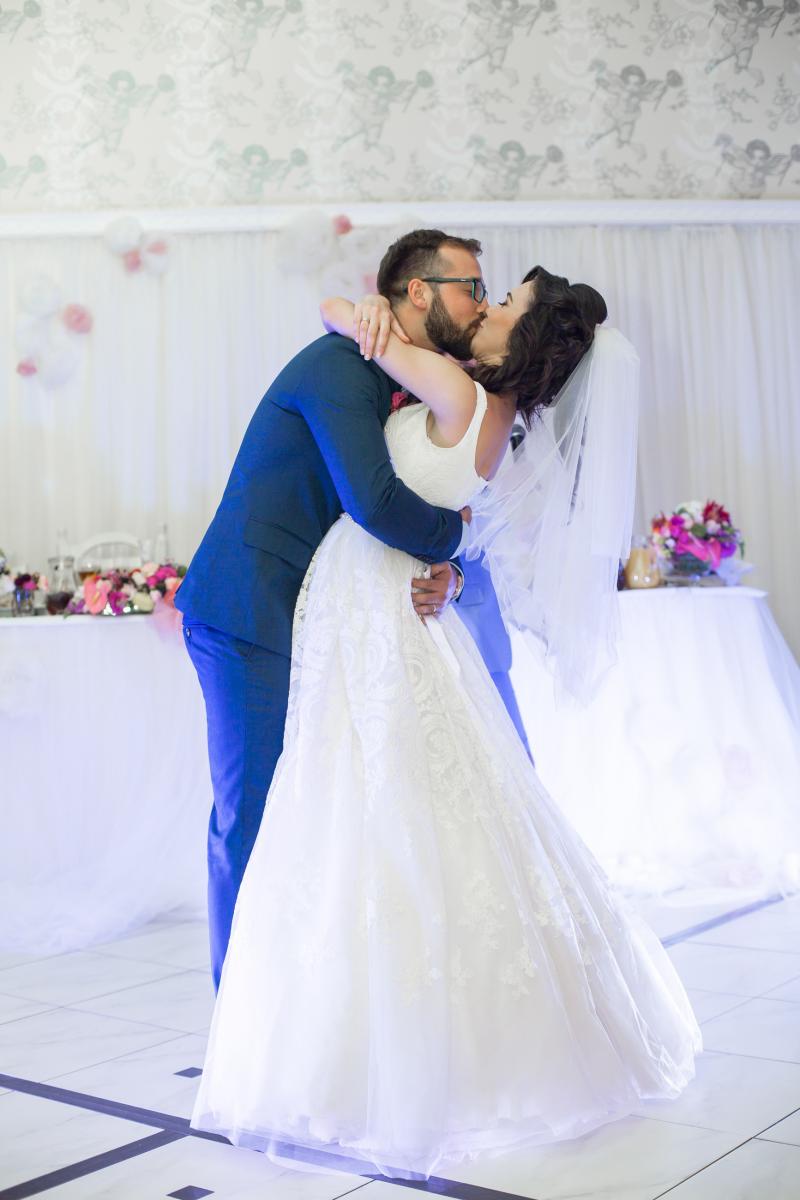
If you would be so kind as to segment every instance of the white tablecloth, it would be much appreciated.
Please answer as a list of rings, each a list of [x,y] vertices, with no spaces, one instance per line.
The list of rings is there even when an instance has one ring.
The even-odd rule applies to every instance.
[[[765,594],[754,589],[697,587],[625,592],[620,595],[622,630],[619,659],[594,701],[585,709],[555,706],[550,678],[518,633],[513,636],[514,664],[512,675],[536,764],[545,785],[613,879],[628,889],[644,892],[688,888],[695,893],[729,888],[759,892],[797,886],[800,863],[800,671],[771,615]]]
[[[3,802],[0,884],[0,948],[42,954],[89,945],[178,906],[193,914],[205,910],[205,833],[211,800],[202,696],[173,613],[165,618],[147,617],[0,618],[0,774]]]

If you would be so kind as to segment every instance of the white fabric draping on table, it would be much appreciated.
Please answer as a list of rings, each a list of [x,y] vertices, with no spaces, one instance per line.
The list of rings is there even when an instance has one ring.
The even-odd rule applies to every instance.
[[[538,770],[550,792],[615,882],[629,890],[646,893],[686,889],[695,896],[727,889],[758,893],[794,889],[800,881],[800,671],[770,612],[765,593],[754,589],[697,587],[622,593],[619,661],[588,708],[555,706],[551,679],[520,636],[513,635],[514,663],[512,678]]]
[[[0,860],[0,949],[41,955],[82,947],[114,936],[161,913],[178,908],[193,915],[203,913],[206,881],[205,833],[211,800],[202,697],[176,621],[170,614],[165,621],[145,616],[0,619],[0,760],[3,782],[2,856]]]

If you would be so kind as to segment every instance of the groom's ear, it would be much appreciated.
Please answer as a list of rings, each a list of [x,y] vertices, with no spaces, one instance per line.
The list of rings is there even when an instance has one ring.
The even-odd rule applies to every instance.
[[[407,298],[414,307],[421,310],[427,310],[430,300],[430,287],[420,279],[415,278],[409,281],[407,288]]]

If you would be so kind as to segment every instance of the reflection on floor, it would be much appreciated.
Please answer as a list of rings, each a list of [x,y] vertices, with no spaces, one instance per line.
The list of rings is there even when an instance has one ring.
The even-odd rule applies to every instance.
[[[212,1139],[188,1135],[187,1121],[201,1068],[213,997],[207,966],[206,931],[202,923],[165,920],[88,951],[35,960],[0,956],[0,1199],[42,1195],[56,1200],[149,1200],[166,1196],[185,1200],[330,1200],[359,1191],[365,1200],[399,1200],[404,1185],[344,1173],[323,1175],[269,1169],[260,1156]],[[464,1200],[657,1200],[797,1200],[800,1196],[800,895],[789,899],[693,906],[649,903],[642,911],[664,941],[688,989],[703,1027],[706,1051],[699,1061],[697,1080],[677,1102],[644,1104],[637,1114],[577,1141],[518,1153],[467,1167],[429,1185],[427,1191]]]

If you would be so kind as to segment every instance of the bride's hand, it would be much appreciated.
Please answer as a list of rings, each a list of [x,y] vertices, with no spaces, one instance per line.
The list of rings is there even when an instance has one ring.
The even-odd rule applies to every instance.
[[[353,338],[359,345],[360,352],[367,361],[374,356],[380,357],[386,349],[390,333],[395,333],[404,343],[410,343],[410,339],[393,313],[387,299],[379,294],[368,294],[355,304],[353,315]]]

